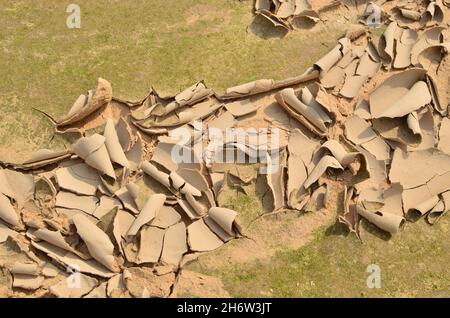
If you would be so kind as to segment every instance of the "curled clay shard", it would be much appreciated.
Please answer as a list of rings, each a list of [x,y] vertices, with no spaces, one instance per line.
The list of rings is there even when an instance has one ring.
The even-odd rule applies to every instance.
[[[117,207],[119,208],[122,207],[122,206],[119,200],[106,196],[100,196],[100,201],[93,214],[94,218],[100,219],[110,212],[112,210]]]
[[[175,273],[172,271],[164,273],[158,273],[158,271],[148,267],[132,267],[127,269],[127,273],[124,277],[125,286],[131,296],[138,298],[162,298],[169,297],[171,293],[171,289],[175,282]]]
[[[255,3],[255,9],[256,11],[263,10],[270,10],[271,4],[271,0],[256,0]]]
[[[334,65],[346,54],[351,46],[351,41],[347,38],[343,38],[339,40],[339,44],[328,53],[315,63],[315,67],[316,66],[320,69],[320,73],[323,77],[331,68]]]
[[[32,199],[35,191],[35,182],[33,174],[25,174],[17,171],[6,169],[0,169],[0,177],[3,179],[0,182],[0,192],[9,197],[15,200],[19,209],[21,209],[26,203],[28,201]]]
[[[431,106],[427,107],[423,108],[417,112],[413,112],[407,116],[407,125],[410,131],[421,138],[419,145],[417,147],[414,145],[407,145],[407,151],[422,150],[434,148],[436,143],[435,122]]]
[[[177,199],[177,202],[180,207],[191,220],[194,220],[199,218],[203,216],[202,215],[197,213],[197,211],[191,205],[187,200],[179,199]]]
[[[84,212],[91,215],[94,213],[97,207],[98,199],[94,196],[81,196],[68,192],[60,191],[56,197],[56,201],[55,206],[58,207],[70,209],[76,209]]]
[[[233,98],[244,97],[272,90],[274,84],[274,80],[270,79],[261,79],[256,81],[229,88],[226,89],[225,94],[222,98]]]
[[[444,118],[441,123],[441,125],[439,131],[439,138],[438,149],[439,149],[450,156],[450,119],[448,118]]]
[[[12,286],[16,288],[21,288],[27,290],[35,290],[39,288],[43,285],[45,279],[43,276],[39,276],[20,274],[15,274],[14,273],[13,278]]]
[[[177,173],[175,172],[171,172],[169,176],[171,183],[172,187],[183,194],[187,195],[191,195],[195,197],[199,197],[201,196],[201,192],[189,183]]]
[[[224,244],[222,240],[215,234],[211,230],[205,223],[202,219],[200,219],[190,224],[187,228],[189,245],[191,250],[199,252],[210,251],[218,248]]]
[[[441,42],[442,32],[446,28],[442,27],[436,27],[426,30],[419,36],[418,41],[414,45],[411,51],[411,64],[417,66],[419,62],[418,59],[419,54],[427,48],[433,45],[437,45]]]
[[[206,196],[208,200],[210,205],[215,205],[215,202],[213,194],[208,182],[205,177],[200,170],[200,168],[196,169],[186,168],[182,168],[177,170],[178,175],[179,175],[185,180],[189,180],[189,184],[190,184],[196,189]]]
[[[425,12],[422,17],[422,23],[426,25],[427,26],[438,24],[442,22],[444,18],[444,14],[442,6],[442,2],[438,3],[437,1],[430,1]]]
[[[373,120],[373,129],[377,131],[383,138],[387,140],[391,140],[402,144],[411,146],[416,147],[422,142],[422,133],[419,125],[419,121],[415,112],[414,111],[415,115],[412,113],[405,118],[381,118]]]
[[[138,185],[132,182],[131,182],[127,184],[126,187],[128,191],[128,192],[132,198],[136,201],[137,197],[138,198],[140,190]]]
[[[115,129],[117,133],[120,144],[122,148],[125,152],[129,151],[132,145],[132,134],[131,129],[128,123],[125,121],[123,117],[121,117],[118,121],[115,127]]]
[[[225,107],[234,117],[239,117],[243,116],[248,115],[257,111],[257,106],[248,99],[246,100],[238,101],[226,104]]]
[[[392,21],[388,26],[382,36],[381,36],[378,50],[382,59],[386,62],[390,64],[394,57],[395,43],[399,38],[401,30],[395,21]]]
[[[405,218],[401,216],[394,214],[385,213],[377,211],[378,212],[372,212],[367,210],[358,204],[356,207],[358,214],[381,229],[392,234],[394,234],[401,230],[404,226],[406,222]]]
[[[264,0],[260,0],[255,2],[255,14],[263,17],[270,21],[275,27],[280,27],[289,30],[293,28],[292,22],[292,18],[299,15],[301,13],[303,4],[300,6],[293,1],[282,2],[282,3],[271,1]]]
[[[441,218],[450,210],[450,191],[441,194],[441,200],[436,205],[430,212],[427,216],[427,219],[428,223],[432,224],[436,224],[439,220]]]
[[[112,98],[112,88],[109,82],[99,77],[96,91],[88,95],[84,100],[82,96],[79,97],[66,117],[57,122],[57,127],[61,127],[73,124],[78,122],[82,120],[97,110],[111,102]]]
[[[147,119],[139,121],[133,121],[134,124],[139,127],[145,132],[152,134],[158,134],[167,132],[168,128],[175,127],[191,122],[195,118],[195,114],[190,111],[178,111],[169,114],[162,117],[151,117]]]
[[[343,168],[351,168],[352,173],[356,176],[352,179],[360,182],[370,177],[370,173],[368,165],[368,161],[366,157],[363,153],[359,152],[349,152],[344,148],[342,144],[335,140],[329,140],[323,144],[315,154],[313,158],[312,164],[316,165],[324,155],[325,153],[329,152],[339,163]],[[358,168],[352,166],[353,163],[359,163]],[[311,164],[307,169],[311,170]]]
[[[266,158],[267,165],[266,178],[267,184],[269,188],[272,193],[273,201],[273,211],[279,210],[284,207],[285,199],[285,184],[286,174],[285,176],[286,159],[285,152],[281,153],[270,154],[267,151]]]
[[[402,200],[403,188],[400,184],[391,184],[391,187],[386,190],[382,193],[382,198],[383,206],[379,210],[379,212],[399,215],[403,217],[404,215]]]
[[[382,83],[374,92],[370,94],[370,110],[373,118],[388,117],[400,117],[418,109],[431,101],[431,96],[426,83],[421,80],[425,78],[426,71],[422,69],[414,68],[392,76]]]
[[[440,200],[439,200],[437,204],[429,211],[426,218],[428,223],[433,224],[434,224],[439,217],[444,211],[445,209],[445,205],[444,201]]]
[[[49,288],[51,294],[52,294],[59,298],[78,298],[82,297],[92,291],[98,284],[98,280],[87,275],[79,273],[74,273]]]
[[[432,196],[432,197],[425,201],[420,203],[413,207],[413,210],[416,211],[422,216],[433,210],[433,209],[439,202],[439,197],[437,196]],[[412,211],[407,211],[410,212]]]
[[[195,197],[188,193],[184,195],[186,196],[185,197],[190,206],[194,209],[197,214],[197,215],[202,216],[206,214],[208,210],[208,207],[196,200]]]
[[[13,198],[14,198],[15,194],[14,191],[8,181],[8,176],[6,172],[7,170],[0,168],[0,193],[3,194],[8,197]]]
[[[297,209],[300,202],[304,199],[307,194],[304,184],[308,176],[306,167],[310,164],[314,151],[320,146],[319,142],[309,138],[302,133],[299,129],[294,129],[291,133],[288,144],[289,157],[288,158],[288,168],[287,197],[289,206]]]
[[[400,12],[402,15],[404,17],[413,21],[418,21],[420,20],[422,15],[417,11],[400,8]]]
[[[369,42],[364,54],[361,57],[355,73],[355,75],[367,76],[370,80],[379,70],[381,66],[381,60],[375,47],[373,43]]]
[[[181,220],[181,216],[173,207],[169,206],[163,206],[158,212],[155,218],[152,220],[151,225],[155,227],[159,227],[160,228],[165,229],[177,223]]]
[[[317,211],[327,206],[327,185],[325,184],[313,191],[308,202],[304,207],[304,211],[312,212]]]
[[[40,270],[38,265],[35,263],[25,263],[15,262],[12,267],[10,271],[11,273],[16,274],[20,274],[36,276],[39,275]]]
[[[160,258],[163,246],[165,230],[152,226],[147,226],[142,229],[140,233],[140,245],[138,254],[136,260],[137,264],[148,263],[158,263]]]
[[[346,79],[344,84],[340,91],[340,95],[347,98],[354,98],[357,94],[366,81],[368,77],[367,75],[353,75]]]
[[[344,196],[343,213],[338,217],[339,222],[347,226],[350,232],[354,233],[359,239],[359,215],[356,211],[356,205],[353,200],[353,196],[355,189],[354,187],[347,188],[347,186],[344,186]]]
[[[19,219],[17,214],[8,197],[7,197],[1,193],[0,194],[0,219],[1,219],[9,224],[13,226],[18,226],[19,224]]]
[[[435,206],[439,200],[439,196],[431,193],[426,184],[425,184],[418,187],[409,189],[405,189],[402,194],[403,209],[407,217],[413,219],[418,217],[416,216],[423,216]]]
[[[318,153],[317,151],[315,156],[315,158],[318,154],[321,159],[323,156],[322,151],[327,150],[331,153],[334,158],[336,158],[342,167],[347,167],[350,163],[354,162],[359,153],[355,152],[351,153],[347,153],[345,149],[338,141],[334,140],[329,140],[320,146]]]
[[[431,96],[428,87],[427,83],[423,81],[417,81],[411,88],[408,92],[399,98],[393,103],[385,108],[385,110],[380,114],[373,117],[378,118],[387,117],[391,118],[400,117],[407,115],[412,112],[417,110],[431,102]]]
[[[144,148],[142,139],[141,135],[137,132],[137,140],[128,152],[126,152],[126,156],[129,163],[129,167],[131,171],[137,171],[140,167],[142,160],[144,152]]]
[[[310,67],[303,73],[297,76],[286,78],[288,79],[274,81],[274,84],[273,89],[280,89],[294,86],[319,78],[320,72],[316,69],[314,67]]]
[[[182,167],[189,167],[197,169],[200,169],[201,165],[200,164],[201,160],[196,153],[195,153],[190,145],[185,145],[181,144],[183,140],[172,137],[168,137],[167,139],[159,139],[159,142],[154,151],[150,162],[156,163],[160,166],[164,167],[171,171],[175,171]],[[190,161],[192,163],[179,162],[179,161]],[[191,141],[189,138],[189,144]],[[190,158],[194,158],[193,160]]]
[[[151,161],[160,165],[172,171],[177,169],[178,165],[172,158],[172,152],[175,147],[179,147],[180,151],[184,151],[184,150],[188,151],[187,147],[177,144],[176,141],[172,142],[168,142],[160,141],[154,150]]]
[[[193,186],[187,182],[177,173],[173,170],[169,175],[163,172],[158,170],[155,166],[148,162],[143,162],[142,167],[143,171],[150,176],[169,189],[174,189],[172,190],[178,191],[183,194],[189,194],[196,197],[201,197],[201,192]]]
[[[442,61],[436,73],[430,71],[427,75],[427,80],[432,97],[433,103],[434,108],[443,116],[447,115],[449,109],[448,105],[450,105],[450,94],[448,88],[450,84],[450,79],[446,74],[446,69],[448,69],[450,65],[450,56],[446,56]]]
[[[158,170],[155,166],[150,163],[146,161],[142,163],[142,170],[148,175],[166,187],[170,189],[171,185],[169,175],[163,172]]]
[[[417,58],[418,62],[418,66],[420,66],[429,71],[429,72],[438,68],[442,60],[448,55],[450,48],[450,41],[445,43],[441,43],[429,46],[420,53]]]
[[[195,104],[196,103],[212,95],[213,93],[212,89],[207,88],[205,84],[203,82],[199,82],[181,92],[175,96],[175,99],[178,104],[182,106]]]
[[[398,148],[394,152],[389,176],[389,180],[393,183],[399,183],[406,189],[415,188],[429,182],[433,177],[443,175],[450,172],[450,156],[435,149],[430,149],[411,152],[405,152]]]
[[[82,162],[81,164],[74,165],[60,168],[56,170],[56,177],[58,184],[61,188],[78,194],[85,195],[95,195],[97,188],[100,183],[100,179],[97,172]]]
[[[98,134],[95,134],[89,137],[83,137],[79,139],[76,143],[73,148],[74,152],[80,157],[89,165],[102,173],[107,175],[115,180],[116,178],[115,173],[107,149],[105,145],[105,137]]]
[[[354,115],[347,119],[345,123],[345,129],[344,133],[347,138],[356,145],[360,145],[376,157],[377,160],[388,160],[390,157],[390,148],[384,140],[378,136],[369,124],[365,121],[357,116]]]
[[[88,248],[89,252],[93,258],[103,265],[109,269],[114,272],[118,272],[118,266],[115,259],[113,255],[114,247],[109,238],[107,234],[100,229],[94,224],[86,217],[80,214],[73,216],[73,222],[77,230],[77,232],[86,244]]]
[[[340,86],[344,83],[346,75],[344,69],[338,66],[333,66],[321,79],[321,83],[324,88],[329,89]]]
[[[67,150],[56,151],[45,149],[40,149],[33,154],[30,159],[28,159],[22,163],[23,166],[28,167],[33,169],[45,166],[51,164],[56,163],[70,157],[72,154]]]
[[[2,243],[6,241],[10,236],[14,238],[15,237],[19,234],[19,233],[13,230],[9,229],[9,227],[1,221],[0,222],[0,243]]]
[[[321,100],[319,100],[325,91],[321,88],[319,84],[312,84],[308,86],[301,89],[300,99],[304,104],[313,109],[317,112],[321,119],[324,123],[328,124],[332,123],[332,120],[327,112],[331,112],[330,108],[325,104],[321,104]],[[322,100],[327,101],[326,98]]]
[[[272,23],[274,27],[284,29],[286,32],[290,30],[291,28],[290,24],[279,18],[275,15],[270,12],[271,11],[261,9],[255,12],[258,15],[266,19]]]
[[[207,87],[203,82],[199,82],[181,92],[174,97],[174,100],[164,107],[160,104],[156,104],[156,106],[151,112],[152,115],[162,116],[170,113],[184,106],[188,105],[192,105],[205,99],[212,95],[213,91]]]
[[[107,296],[111,298],[122,297],[126,291],[126,287],[124,283],[124,277],[128,271],[126,268],[122,274],[118,274],[108,280],[107,285],[106,292]]]
[[[223,104],[219,103],[213,99],[211,98],[199,103],[192,106],[191,106],[189,110],[194,114],[193,121],[196,121],[205,119],[209,117],[214,113],[223,107]]]
[[[408,29],[403,30],[399,40],[397,40],[396,45],[396,55],[393,63],[393,67],[397,69],[403,69],[408,67],[411,63],[411,52],[417,40],[418,36],[416,31]]]
[[[211,228],[211,230],[225,242],[240,235],[240,226],[234,221],[237,215],[236,211],[230,209],[219,207],[212,207],[209,211],[207,216],[204,219],[205,223]]]
[[[304,185],[305,188],[308,188],[322,176],[327,170],[329,168],[344,170],[344,169],[338,161],[334,157],[326,155],[322,157],[322,158],[317,164],[311,172],[305,182]]]
[[[120,143],[119,138],[112,119],[108,118],[106,121],[104,132],[105,142],[111,161],[119,164],[124,167],[128,168],[129,166],[128,159],[127,159]]]
[[[185,223],[181,222],[168,228],[165,234],[163,248],[161,256],[161,261],[167,264],[178,266],[184,253],[186,253],[188,250],[186,239],[186,228]]]
[[[224,131],[228,128],[233,128],[236,124],[236,120],[234,116],[229,112],[228,111],[219,115],[207,123],[208,127],[208,129],[212,129]]]
[[[93,260],[83,260],[78,256],[70,252],[68,252],[53,245],[45,242],[37,242],[31,241],[31,245],[59,263],[69,267],[78,268],[80,272],[85,273],[91,274],[97,276],[108,278],[109,277],[114,276],[114,273],[110,272],[103,266],[97,262]]]
[[[85,296],[82,298],[107,298],[106,290],[107,286],[107,282],[104,282],[97,287],[95,288]]]
[[[327,127],[324,121],[316,109],[308,106],[298,99],[293,89],[289,88],[290,89],[284,89],[276,94],[275,98],[280,105],[290,114],[301,123],[305,125],[309,129],[314,132],[320,135],[325,135],[327,131]]]
[[[125,239],[127,233],[133,223],[135,219],[135,217],[129,213],[123,210],[118,210],[113,223],[113,235],[116,243],[122,255],[125,256],[125,255],[124,251],[122,247],[122,243],[123,239]]]
[[[427,182],[427,186],[430,192],[435,195],[445,192],[450,189],[450,171],[447,171],[441,175],[437,175]]]
[[[135,236],[138,232],[142,226],[150,222],[156,215],[161,207],[163,206],[166,199],[166,195],[162,194],[155,194],[150,197],[142,210],[136,218],[133,223],[130,227],[127,233],[127,236]]]
[[[46,229],[39,229],[35,231],[34,230],[33,234],[35,237],[51,244],[65,250],[73,253],[83,258],[81,254],[82,253],[79,253],[73,248],[68,244],[62,235],[59,231],[53,231]]]

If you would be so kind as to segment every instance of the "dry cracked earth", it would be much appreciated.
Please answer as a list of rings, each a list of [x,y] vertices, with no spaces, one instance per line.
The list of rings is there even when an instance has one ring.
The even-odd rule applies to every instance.
[[[306,241],[314,228],[335,216],[331,211],[338,211],[338,221],[360,240],[360,224],[363,219],[390,235],[395,235],[409,222],[423,218],[431,225],[436,224],[450,207],[450,145],[449,92],[450,42],[448,1],[374,1],[359,5],[359,24],[349,29],[332,50],[317,61],[304,73],[284,80],[262,79],[228,88],[220,95],[201,81],[173,95],[166,96],[153,89],[139,101],[127,101],[114,97],[111,83],[99,77],[96,87],[79,96],[64,118],[56,119],[42,112],[55,127],[55,134],[73,144],[67,149],[41,149],[24,162],[0,162],[0,264],[4,278],[0,287],[0,295],[6,297],[173,297],[187,295],[229,297],[219,279],[186,270],[188,264],[237,240],[245,242],[232,251],[234,259],[250,260],[270,250],[268,243],[262,243],[264,223],[275,223],[271,229],[280,233],[286,247]],[[288,1],[256,0],[255,13],[269,20],[273,28],[292,33],[300,23],[323,23],[325,17],[352,3],[336,1]],[[296,223],[278,225],[269,216],[285,213],[302,213],[313,212],[309,231],[302,236],[295,232]],[[230,202],[252,197],[254,214],[232,209]],[[384,27],[382,33],[372,32],[372,22]],[[379,12],[379,21],[371,15]]]

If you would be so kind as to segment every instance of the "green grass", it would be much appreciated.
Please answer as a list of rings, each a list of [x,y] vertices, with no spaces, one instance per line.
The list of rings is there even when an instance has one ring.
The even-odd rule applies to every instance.
[[[373,226],[368,226],[369,232],[364,231],[364,243],[362,244],[356,237],[343,235],[342,226],[334,224],[317,232],[313,241],[296,250],[281,250],[273,257],[232,266],[228,265],[206,268],[194,263],[192,268],[208,274],[221,277],[226,287],[233,296],[240,297],[396,297],[450,297],[450,256],[448,252],[450,248],[448,237],[450,222],[449,214],[437,224],[431,227],[422,220],[414,224],[409,224],[405,230],[388,241],[369,233],[374,233]],[[368,289],[366,282],[368,275],[366,269],[369,264],[378,264],[381,269],[381,289]]]

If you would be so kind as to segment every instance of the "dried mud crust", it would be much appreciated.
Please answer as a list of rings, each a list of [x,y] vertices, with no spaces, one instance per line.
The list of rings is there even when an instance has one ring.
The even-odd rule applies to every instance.
[[[381,36],[370,36],[370,30],[350,32],[339,40],[335,47],[301,75],[283,80],[263,79],[229,88],[220,97],[202,81],[172,96],[163,96],[153,89],[141,101],[133,102],[113,98],[111,83],[100,78],[96,88],[80,95],[65,117],[56,121],[48,115],[58,134],[73,141],[71,149],[55,150],[42,149],[22,163],[0,163],[0,256],[2,293],[9,297],[125,297],[228,296],[218,280],[187,271],[185,266],[198,258],[200,264],[212,267],[224,261],[239,263],[272,256],[279,248],[296,248],[308,241],[314,230],[336,218],[361,239],[359,224],[364,219],[390,235],[395,235],[407,222],[423,217],[431,224],[437,223],[450,207],[450,155],[447,143],[450,133],[448,118],[448,58],[448,9],[439,1],[431,2],[424,7],[408,6],[407,11],[416,10],[424,20],[385,19],[405,13],[391,1],[381,7],[387,27]],[[244,140],[223,141],[210,134],[207,128],[225,129],[233,127],[246,132]],[[216,159],[224,148],[243,154],[246,163],[219,163]],[[173,161],[173,148],[181,145],[194,160],[187,162]],[[251,143],[251,129],[264,129],[267,138]],[[192,144],[203,146],[201,153],[193,153]],[[255,147],[264,154],[253,162]],[[68,282],[79,279],[79,288],[72,288]],[[273,162],[277,163],[272,173],[266,173]],[[193,123],[202,119],[201,128]],[[202,293],[207,286],[212,292]]]

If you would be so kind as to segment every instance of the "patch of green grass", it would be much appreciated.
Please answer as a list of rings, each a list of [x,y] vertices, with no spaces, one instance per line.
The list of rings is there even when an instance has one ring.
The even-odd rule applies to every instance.
[[[431,227],[423,221],[408,225],[405,230],[387,241],[369,233],[377,233],[369,226],[370,232],[364,231],[364,244],[353,236],[342,235],[341,225],[334,225],[317,232],[315,239],[311,242],[297,250],[282,250],[270,259],[232,266],[227,263],[224,267],[210,268],[201,268],[202,271],[221,277],[226,287],[234,297],[255,297],[262,296],[287,297],[450,297],[450,256],[449,251],[450,243],[448,239],[450,218],[448,214],[437,224]],[[366,281],[368,277],[367,268],[369,264],[378,264],[381,269],[381,288],[368,289]]]

